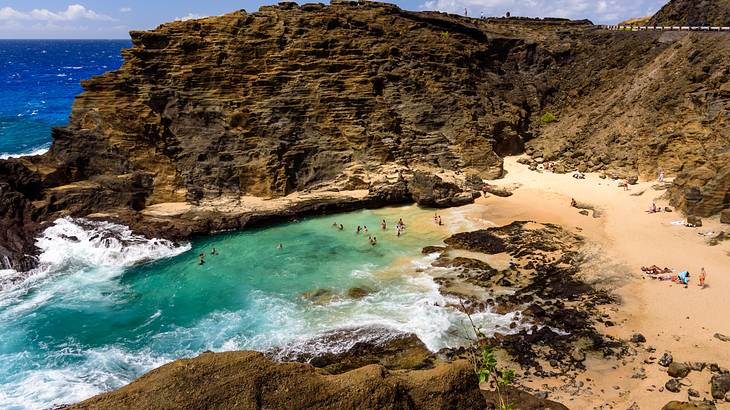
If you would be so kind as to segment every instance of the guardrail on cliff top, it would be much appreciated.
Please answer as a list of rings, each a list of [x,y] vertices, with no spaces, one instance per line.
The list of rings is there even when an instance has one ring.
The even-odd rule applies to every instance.
[[[601,25],[600,27],[607,30],[622,31],[688,31],[711,32],[715,32],[730,31],[730,27],[710,26],[641,26],[619,25]]]

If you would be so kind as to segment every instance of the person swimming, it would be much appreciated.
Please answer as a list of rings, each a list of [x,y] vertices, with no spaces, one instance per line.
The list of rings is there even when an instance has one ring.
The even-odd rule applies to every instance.
[[[376,246],[377,244],[377,239],[376,237],[372,237],[371,241],[370,239],[370,243],[372,246]]]
[[[341,224],[340,223],[338,228],[340,231],[344,230],[344,226]]]
[[[337,222],[336,221],[332,223],[332,227],[333,227],[337,228],[338,226]]]
[[[283,245],[284,244],[280,243],[275,247],[280,250],[283,249]]]

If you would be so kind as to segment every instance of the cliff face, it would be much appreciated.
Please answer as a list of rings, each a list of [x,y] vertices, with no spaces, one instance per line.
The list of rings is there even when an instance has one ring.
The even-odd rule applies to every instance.
[[[730,1],[726,0],[672,0],[650,19],[649,25],[674,26],[730,26]]]
[[[718,34],[606,33],[585,22],[496,19],[483,21],[435,13],[412,13],[384,3],[339,3],[331,5],[282,3],[251,13],[240,11],[221,16],[166,24],[150,32],[131,32],[134,48],[124,51],[125,63],[120,69],[85,82],[67,127],[54,130],[54,144],[47,155],[3,163],[9,173],[0,177],[0,252],[3,265],[25,268],[35,233],[49,220],[66,215],[92,215],[125,223],[143,233],[175,238],[222,229],[234,229],[277,215],[414,201],[441,207],[466,203],[483,179],[502,175],[501,156],[523,152],[593,170],[614,169],[651,175],[659,168],[682,174],[683,188],[674,191],[676,204],[687,205],[684,195],[702,181],[709,181],[692,193],[691,209],[706,215],[727,207],[725,163],[716,156],[728,149],[728,92],[730,85],[728,37]],[[559,122],[543,127],[539,119],[546,110],[557,114]],[[460,174],[451,181],[440,173],[445,170]],[[273,198],[263,206],[252,198]],[[705,165],[713,171],[692,174]]]

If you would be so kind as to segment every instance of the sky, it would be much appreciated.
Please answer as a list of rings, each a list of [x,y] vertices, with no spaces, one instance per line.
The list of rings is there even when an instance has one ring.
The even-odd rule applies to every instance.
[[[243,9],[251,12],[257,10],[261,5],[272,4],[276,1],[244,0],[173,0],[0,0],[0,39],[127,39],[129,30],[150,30],[167,21],[223,14],[234,10]],[[508,11],[514,16],[545,17],[560,17],[577,19],[588,18],[597,24],[616,23],[629,18],[650,15],[656,12],[667,0],[399,0],[394,2],[402,8],[410,10],[434,10],[462,14],[467,10],[469,16],[502,16]]]

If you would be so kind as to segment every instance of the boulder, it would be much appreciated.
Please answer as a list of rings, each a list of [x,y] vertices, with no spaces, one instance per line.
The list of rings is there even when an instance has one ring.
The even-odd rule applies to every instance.
[[[702,221],[699,217],[690,215],[691,216],[687,216],[687,223],[689,226],[698,227],[702,227]]]
[[[484,409],[484,400],[470,364],[463,360],[438,365],[432,369],[392,372],[379,365],[370,365],[341,374],[333,375],[305,363],[277,363],[256,352],[226,352],[222,353],[204,353],[195,358],[177,360],[152,371],[119,390],[102,394],[70,407],[70,409],[131,409],[135,408],[176,409],[229,409],[233,408],[250,409],[262,408],[277,409],[312,408],[327,409],[384,408],[454,408],[454,402],[461,409]]]
[[[638,182],[638,176],[631,176],[627,178],[627,183],[630,185],[636,185]]]
[[[710,402],[689,402],[671,401],[661,408],[664,410],[715,410],[716,408],[714,404]]]
[[[673,358],[671,354],[667,353],[664,353],[662,357],[660,358],[658,362],[660,366],[667,367],[673,362]]]
[[[681,389],[681,385],[678,379],[672,379],[668,380],[665,384],[665,388],[666,390],[671,392],[678,393]]]
[[[724,209],[720,214],[720,222],[726,224],[730,224],[730,209]]]
[[[676,378],[683,378],[687,376],[690,372],[690,368],[687,364],[678,362],[672,362],[668,367],[667,371],[670,376]]]
[[[639,344],[641,343],[645,343],[646,342],[646,338],[641,334],[639,333],[635,333],[637,334],[633,334],[630,340],[631,340],[631,342]]]
[[[725,374],[713,375],[711,381],[711,393],[713,398],[721,400],[724,399],[727,393],[730,392],[730,372]]]

